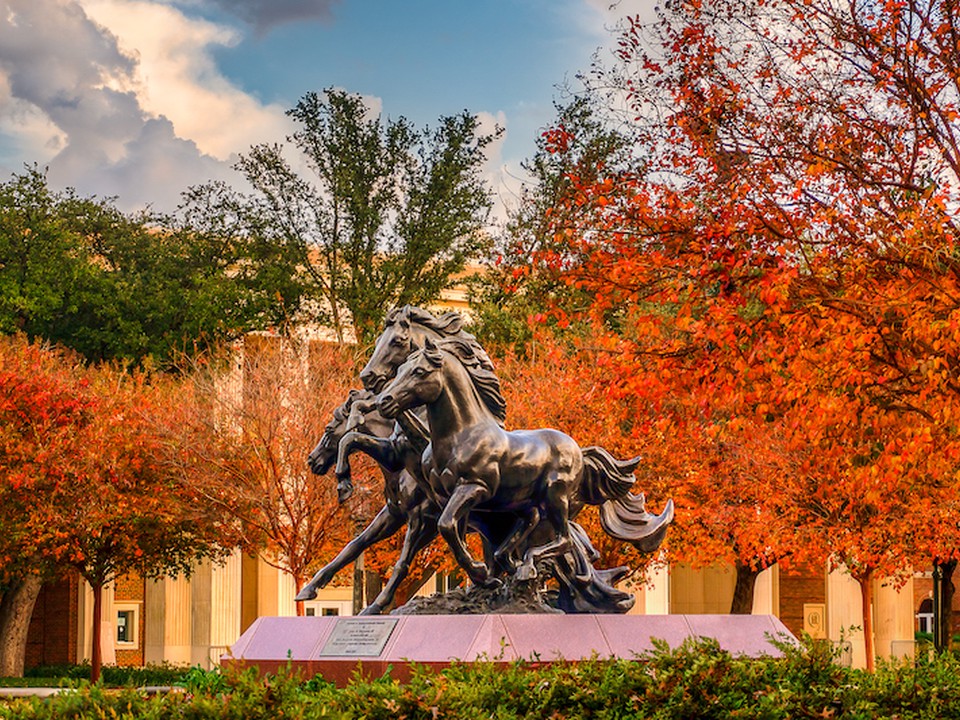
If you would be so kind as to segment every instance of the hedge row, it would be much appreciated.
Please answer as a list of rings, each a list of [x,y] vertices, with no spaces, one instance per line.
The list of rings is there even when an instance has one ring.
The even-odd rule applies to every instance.
[[[169,663],[160,663],[139,667],[108,665],[102,666],[101,681],[105,686],[146,685],[172,685],[182,681],[192,671],[188,666]],[[78,681],[85,680],[89,681],[91,677],[91,667],[89,663],[82,664],[41,666],[28,669],[24,678],[0,678],[0,687],[11,687],[24,686],[31,687],[76,685]]]
[[[661,645],[637,661],[593,661],[536,668],[520,663],[505,668],[491,663],[460,664],[439,673],[422,670],[404,685],[385,677],[370,682],[358,677],[342,690],[318,678],[306,681],[289,672],[261,679],[251,672],[220,673],[190,672],[180,692],[151,696],[135,688],[112,689],[84,684],[72,692],[53,698],[8,701],[0,706],[0,718],[22,719],[179,718],[202,720],[210,718],[350,718],[428,720],[443,718],[727,718],[960,718],[960,663],[953,654],[914,663],[884,664],[872,674],[839,666],[828,648],[810,642],[799,648],[784,648],[784,657],[754,660],[730,656],[711,641],[700,640],[673,650]]]

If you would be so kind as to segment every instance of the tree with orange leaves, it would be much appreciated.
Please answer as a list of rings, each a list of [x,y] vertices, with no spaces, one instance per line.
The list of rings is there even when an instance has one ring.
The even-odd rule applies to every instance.
[[[635,176],[619,184],[573,182],[561,205],[590,208],[577,227],[555,233],[546,257],[563,257],[563,277],[590,298],[586,315],[616,336],[624,355],[623,374],[640,393],[650,374],[687,378],[670,392],[704,402],[699,425],[729,432],[731,422],[773,422],[785,431],[781,493],[814,534],[805,538],[858,574],[868,616],[870,576],[956,557],[956,522],[940,512],[913,513],[940,504],[956,486],[956,373],[960,324],[956,265],[960,56],[958,15],[948,0],[863,6],[817,0],[671,2],[651,28],[631,20],[623,29],[614,66],[599,69],[594,94],[619,88],[636,150]],[[944,540],[916,544],[914,528],[931,520],[947,522],[929,533]],[[561,133],[553,151],[561,154],[571,144]]]
[[[292,575],[298,592],[316,568],[327,563],[375,511],[381,485],[371,463],[357,462],[358,491],[345,507],[338,504],[335,480],[312,475],[306,459],[321,437],[334,409],[346,398],[356,375],[352,352],[343,346],[276,336],[252,335],[245,337],[241,351],[228,355],[226,360],[196,367],[192,375],[194,396],[192,415],[183,418],[169,442],[184,449],[182,466],[206,468],[205,478],[200,484],[205,499],[232,517],[248,551],[257,552],[266,563]],[[303,613],[302,603],[297,603],[297,614]]]
[[[98,679],[102,660],[100,640],[102,589],[118,575],[134,570],[149,576],[188,571],[197,558],[216,556],[232,543],[217,514],[201,502],[189,483],[168,464],[162,434],[157,431],[156,421],[175,414],[176,393],[164,389],[167,380],[142,374],[134,375],[110,366],[86,368],[74,356],[14,338],[0,342],[0,409],[3,418],[2,507],[4,570],[7,577],[2,628],[5,671],[22,672],[24,637],[39,586],[35,578],[74,569],[92,586],[94,599],[92,676]]]
[[[88,414],[94,402],[75,371],[78,363],[63,360],[55,354],[18,339],[0,344],[0,480],[3,569],[3,594],[0,600],[0,674],[19,677],[23,672],[23,660],[30,618],[44,579],[53,574],[52,563],[48,562],[36,530],[48,522],[42,515],[35,524],[34,506],[41,487],[66,484],[69,478],[68,460],[77,453],[77,429],[88,422]]]

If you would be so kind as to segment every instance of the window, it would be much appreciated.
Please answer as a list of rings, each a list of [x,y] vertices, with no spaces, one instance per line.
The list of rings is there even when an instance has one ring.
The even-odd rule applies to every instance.
[[[933,602],[931,598],[925,598],[921,603],[917,614],[918,626],[919,632],[932,634],[934,630],[934,625]]]
[[[116,603],[116,644],[119,649],[137,647],[139,642],[139,604],[130,604]]]
[[[316,616],[315,615],[315,608],[309,607],[305,609],[305,616],[310,617]]]
[[[331,608],[327,607],[322,609],[322,616],[339,616],[339,610],[336,608]]]

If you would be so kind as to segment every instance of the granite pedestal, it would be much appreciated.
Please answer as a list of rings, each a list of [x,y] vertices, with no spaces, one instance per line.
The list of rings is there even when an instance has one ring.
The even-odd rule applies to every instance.
[[[379,677],[390,667],[392,676],[401,680],[409,679],[411,663],[438,669],[456,662],[486,661],[505,664],[520,659],[537,663],[572,662],[593,657],[632,659],[653,647],[652,638],[661,639],[674,648],[690,637],[716,638],[721,648],[739,656],[779,655],[770,637],[796,642],[789,630],[774,616],[730,615],[411,615],[374,617],[262,617],[255,621],[221,660],[223,666],[258,667],[261,673],[275,672],[289,664],[308,678],[320,674],[342,686],[358,668],[366,676]]]

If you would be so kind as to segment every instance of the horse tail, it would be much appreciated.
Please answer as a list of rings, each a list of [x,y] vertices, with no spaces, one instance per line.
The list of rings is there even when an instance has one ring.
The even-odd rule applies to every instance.
[[[590,505],[601,505],[608,501],[622,498],[628,495],[636,480],[633,473],[642,460],[639,456],[630,460],[622,461],[615,458],[607,451],[600,447],[588,447],[582,449],[584,472],[579,492],[582,500]]]
[[[659,547],[674,516],[673,501],[669,499],[661,515],[653,515],[645,510],[645,495],[630,493],[636,479],[632,472],[640,465],[641,457],[625,461],[617,460],[604,449],[597,447],[583,448],[584,464],[584,473],[579,492],[581,499],[586,503],[599,506],[601,528],[610,536],[630,543],[645,553],[653,552]]]

